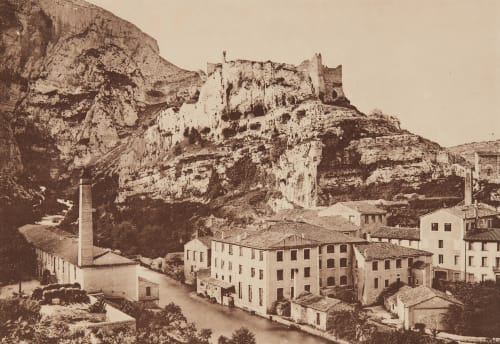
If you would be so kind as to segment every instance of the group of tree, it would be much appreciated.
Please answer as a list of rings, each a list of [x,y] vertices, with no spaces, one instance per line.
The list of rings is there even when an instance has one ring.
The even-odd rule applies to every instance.
[[[449,283],[446,287],[453,295],[463,303],[463,307],[456,305],[451,306],[446,316],[446,322],[452,332],[462,335],[470,336],[493,337],[500,337],[500,287],[493,281],[487,281],[478,283],[463,282]]]

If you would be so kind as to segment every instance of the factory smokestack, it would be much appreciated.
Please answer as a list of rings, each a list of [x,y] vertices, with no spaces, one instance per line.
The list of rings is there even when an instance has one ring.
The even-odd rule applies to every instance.
[[[91,174],[89,169],[85,168],[82,174],[79,185],[79,230],[78,253],[78,266],[88,266],[93,264],[93,221],[92,216],[93,210],[92,206],[91,179]]]
[[[471,167],[466,169],[465,178],[465,183],[464,192],[465,192],[464,199],[465,206],[472,205],[472,187],[473,189],[472,180],[472,171]]]

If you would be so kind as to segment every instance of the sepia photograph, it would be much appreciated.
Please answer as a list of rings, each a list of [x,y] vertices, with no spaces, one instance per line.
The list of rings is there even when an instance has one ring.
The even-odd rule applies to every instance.
[[[491,0],[0,0],[0,344],[500,344],[500,0]]]

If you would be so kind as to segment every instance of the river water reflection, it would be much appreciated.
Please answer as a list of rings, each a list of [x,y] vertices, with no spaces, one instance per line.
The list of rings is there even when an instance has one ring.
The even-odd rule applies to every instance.
[[[253,316],[246,312],[239,309],[220,306],[212,304],[205,300],[198,297],[185,286],[178,283],[165,275],[147,269],[143,267],[139,267],[139,274],[144,277],[159,284],[160,288],[160,305],[163,306],[171,302],[178,304],[190,322],[194,322],[199,329],[204,328],[209,328],[213,331],[212,342],[217,343],[218,336],[223,335],[230,337],[233,331],[243,326],[246,327],[254,333],[258,344],[302,344],[331,343],[324,339],[313,336],[303,332],[291,329],[258,316]]]

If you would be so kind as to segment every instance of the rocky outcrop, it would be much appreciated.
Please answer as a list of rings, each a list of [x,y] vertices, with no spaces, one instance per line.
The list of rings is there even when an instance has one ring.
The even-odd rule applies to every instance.
[[[225,54],[219,63],[208,64],[206,76],[183,70],[160,58],[156,41],[131,24],[97,7],[80,0],[0,0],[0,111],[6,127],[0,130],[0,139],[8,145],[0,151],[0,157],[9,157],[0,169],[16,177],[22,169],[31,176],[33,184],[59,186],[70,177],[73,170],[90,161],[97,169],[97,178],[114,180],[112,194],[116,203],[124,203],[131,199],[148,198],[171,202],[207,203],[223,195],[238,195],[251,190],[270,190],[272,195],[262,200],[275,207],[324,205],[349,196],[353,190],[379,183],[394,183],[416,189],[422,182],[451,174],[449,155],[438,145],[401,129],[398,119],[379,113],[367,116],[350,104],[342,89],[342,66],[330,68],[322,64],[321,54],[317,54],[297,66],[269,61],[226,60]]]

